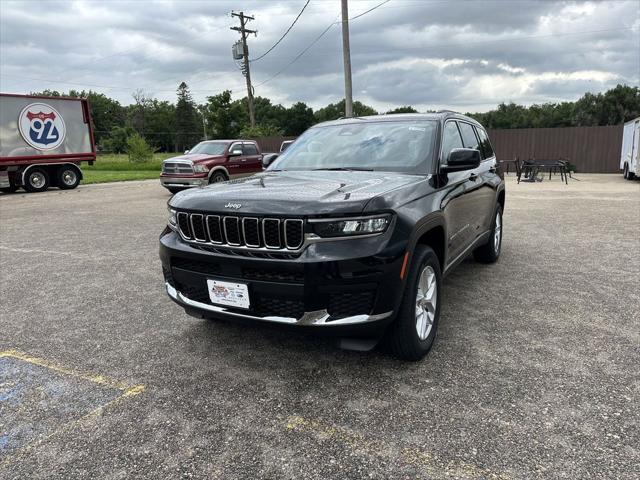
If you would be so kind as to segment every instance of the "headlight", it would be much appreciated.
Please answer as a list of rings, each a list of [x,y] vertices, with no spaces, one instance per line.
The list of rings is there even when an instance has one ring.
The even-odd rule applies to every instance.
[[[200,173],[204,173],[209,171],[208,167],[204,165],[200,164],[196,164],[195,166],[194,164],[194,172]]]
[[[321,237],[336,237],[375,234],[384,232],[392,220],[390,215],[382,215],[377,217],[353,218],[342,220],[330,220],[310,221],[313,227],[314,233]]]
[[[172,209],[173,208],[168,207],[168,224],[171,229],[176,230],[177,228],[177,214],[176,210]]]

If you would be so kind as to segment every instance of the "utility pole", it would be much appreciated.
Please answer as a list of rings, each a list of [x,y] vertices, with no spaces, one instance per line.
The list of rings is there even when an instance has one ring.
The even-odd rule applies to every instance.
[[[342,29],[343,51],[344,72],[345,88],[345,117],[353,117],[352,79],[351,70],[349,33],[348,14],[348,0],[341,0],[342,6]]]
[[[231,29],[241,33],[243,64],[243,73],[246,79],[248,103],[249,114],[251,127],[255,127],[255,118],[253,98],[253,91],[251,81],[249,63],[249,55],[247,41],[247,34],[257,34],[257,30],[251,30],[244,28],[248,22],[255,19],[253,17],[246,15],[242,12],[237,13],[232,11],[231,15],[240,19],[240,27],[231,27]]]

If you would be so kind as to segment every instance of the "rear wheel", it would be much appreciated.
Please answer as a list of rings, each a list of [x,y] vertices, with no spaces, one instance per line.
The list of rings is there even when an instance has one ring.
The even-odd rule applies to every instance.
[[[57,171],[57,186],[61,189],[74,189],[79,185],[80,181],[80,176],[76,167],[65,165],[60,167]]]
[[[625,163],[623,170],[623,177],[624,179],[628,179],[629,172],[629,168],[627,163]]]
[[[173,194],[175,194],[183,190],[184,190],[184,188],[174,187],[166,187],[168,191],[169,191]]]
[[[489,240],[483,245],[474,250],[474,258],[481,263],[493,263],[497,261],[500,255],[502,240],[502,229],[503,223],[502,212],[502,208],[500,204],[498,204],[494,218]]]
[[[33,168],[28,170],[25,180],[24,189],[29,192],[41,192],[47,190],[50,184],[49,176],[46,170],[38,168]]]
[[[442,279],[439,261],[435,253],[430,247],[423,245],[418,245],[414,251],[412,264],[407,278],[407,282],[404,294],[397,317],[390,327],[385,340],[392,353],[397,357],[404,360],[415,361],[422,359],[431,349],[436,336],[440,312],[441,284]]]

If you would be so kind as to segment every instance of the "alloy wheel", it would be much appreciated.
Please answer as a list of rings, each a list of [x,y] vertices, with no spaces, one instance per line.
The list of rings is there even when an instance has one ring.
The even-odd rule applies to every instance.
[[[436,274],[434,270],[431,266],[427,265],[422,271],[419,277],[416,299],[415,318],[416,316],[416,329],[418,336],[421,340],[425,340],[429,335],[432,329],[436,314],[437,300],[437,283]]]

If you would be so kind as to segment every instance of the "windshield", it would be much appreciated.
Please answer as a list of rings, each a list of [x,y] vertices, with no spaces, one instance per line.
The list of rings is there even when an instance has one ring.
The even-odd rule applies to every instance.
[[[201,142],[192,148],[189,152],[189,154],[197,154],[218,155],[222,155],[225,151],[228,144],[225,142]]]
[[[360,121],[344,124],[315,127],[308,130],[292,144],[272,165],[268,170],[364,170],[389,171],[424,174],[429,172],[434,142],[437,130],[437,121],[416,120],[418,121],[382,121],[378,122]]]

